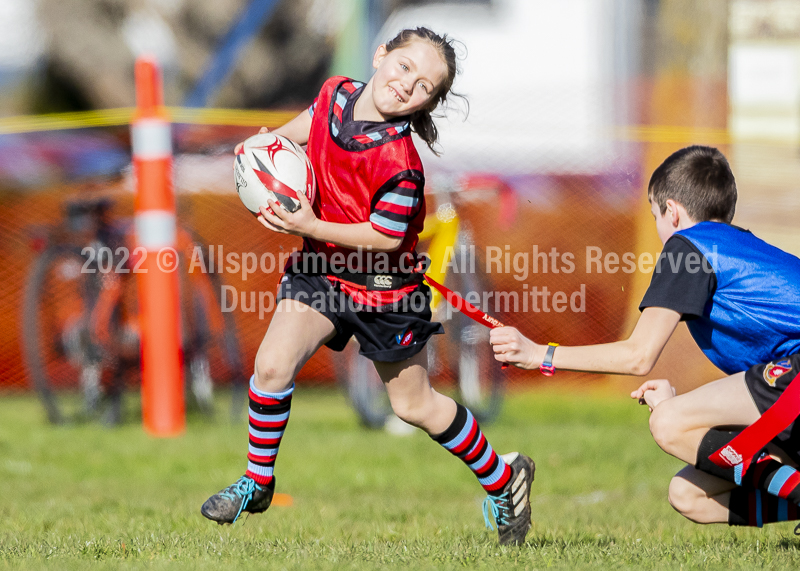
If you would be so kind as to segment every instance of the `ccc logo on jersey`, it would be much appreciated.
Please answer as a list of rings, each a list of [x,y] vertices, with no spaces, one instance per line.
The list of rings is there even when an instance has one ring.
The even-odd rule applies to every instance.
[[[389,288],[392,284],[392,280],[390,275],[376,275],[373,279],[373,287],[378,288]]]
[[[784,359],[773,363],[771,362],[766,365],[764,369],[763,376],[764,380],[772,387],[774,387],[777,379],[792,369],[791,363],[789,359]]]

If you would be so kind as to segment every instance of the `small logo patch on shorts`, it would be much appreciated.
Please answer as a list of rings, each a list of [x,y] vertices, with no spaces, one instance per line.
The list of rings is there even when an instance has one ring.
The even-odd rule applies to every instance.
[[[404,346],[408,346],[411,342],[413,338],[413,331],[409,329],[405,330],[399,332],[396,336],[396,340],[399,345]]]
[[[720,452],[721,457],[732,466],[734,466],[742,462],[743,458],[734,448],[728,445]]]
[[[792,367],[791,363],[789,359],[784,359],[774,363],[771,362],[766,365],[764,369],[763,376],[764,380],[773,388],[778,378],[791,371]]]

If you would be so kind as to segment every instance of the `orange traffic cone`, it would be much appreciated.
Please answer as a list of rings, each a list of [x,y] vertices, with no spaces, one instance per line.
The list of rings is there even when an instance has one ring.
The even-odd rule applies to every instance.
[[[144,258],[137,276],[140,321],[143,423],[146,431],[155,436],[164,437],[180,435],[185,429],[185,408],[182,373],[182,359],[176,241],[175,199],[172,182],[172,146],[169,120],[164,107],[160,73],[157,64],[151,59],[139,58],[135,65],[136,94],[137,108],[131,126],[133,161],[136,184],[135,207],[136,248]]]

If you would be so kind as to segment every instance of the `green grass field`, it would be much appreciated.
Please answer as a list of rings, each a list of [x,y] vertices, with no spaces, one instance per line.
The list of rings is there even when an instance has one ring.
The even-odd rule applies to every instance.
[[[647,431],[647,410],[618,395],[576,393],[573,386],[569,393],[533,392],[512,395],[501,421],[485,429],[495,447],[503,452],[520,449],[538,462],[532,498],[534,525],[524,547],[498,547],[495,533],[484,529],[479,485],[467,468],[420,432],[406,438],[361,429],[339,392],[301,388],[295,393],[292,415],[277,463],[278,491],[292,495],[292,507],[277,507],[232,526],[217,526],[200,516],[199,507],[208,496],[238,478],[244,471],[246,427],[190,421],[185,437],[163,441],[148,437],[136,423],[112,430],[94,426],[55,429],[44,424],[40,407],[32,397],[0,396],[0,568],[83,569],[87,568],[296,569],[612,568],[675,569],[800,569],[800,538],[793,536],[793,524],[772,525],[759,530],[693,525],[674,513],[665,500],[668,480],[682,465],[657,449]]]

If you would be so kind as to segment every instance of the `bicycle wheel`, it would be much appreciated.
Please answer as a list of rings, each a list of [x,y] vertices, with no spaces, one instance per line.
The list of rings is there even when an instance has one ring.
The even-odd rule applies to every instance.
[[[187,360],[186,374],[188,402],[193,403],[202,414],[212,417],[214,409],[214,377],[211,364],[220,361],[231,379],[231,398],[230,417],[233,422],[240,418],[246,398],[248,382],[242,372],[241,352],[233,312],[221,312],[221,294],[222,282],[218,274],[204,272],[182,272],[183,277],[182,314],[184,322],[184,349]],[[191,242],[203,252],[209,250],[195,237]]]
[[[208,352],[210,348],[212,336],[212,327],[207,298],[209,294],[205,291],[204,276],[186,274],[181,270],[180,290],[182,345],[185,358],[184,369],[184,382],[187,410],[197,410],[205,416],[213,416],[214,408],[214,387],[211,375]]]
[[[383,428],[389,418],[393,413],[386,390],[371,360],[359,354],[359,344],[355,339],[351,339],[347,346],[338,358],[341,366],[337,367],[337,374],[340,383],[346,388],[349,399],[361,422],[365,426],[371,428]]]
[[[99,290],[99,280],[96,274],[82,272],[86,259],[75,249],[51,245],[36,259],[28,275],[23,300],[22,340],[24,360],[32,383],[46,411],[48,420],[54,424],[92,418],[98,414],[101,397],[104,368],[100,351],[91,344],[88,321],[90,313]]]
[[[211,284],[213,293],[214,309],[219,308],[219,314],[222,318],[221,328],[216,337],[222,360],[230,375],[231,399],[229,414],[231,422],[235,422],[241,419],[246,405],[249,386],[249,376],[243,374],[242,352],[237,332],[237,328],[233,312],[222,312],[222,281],[219,275],[209,273],[208,277]]]
[[[458,349],[458,387],[463,404],[469,408],[479,422],[486,423],[495,420],[501,411],[504,398],[504,379],[500,364],[495,360],[489,341],[489,329],[459,312],[453,318],[454,336]],[[477,292],[481,297],[485,289],[485,279],[477,272],[463,272],[448,277],[453,285],[452,289],[465,297],[472,292]],[[475,263],[472,267],[479,268],[480,264]]]

